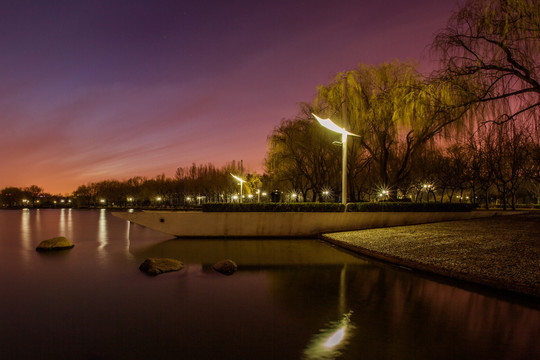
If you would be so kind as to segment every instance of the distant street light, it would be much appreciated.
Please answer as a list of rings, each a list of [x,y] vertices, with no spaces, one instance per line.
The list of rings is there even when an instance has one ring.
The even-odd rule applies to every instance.
[[[340,127],[334,123],[329,119],[324,119],[320,118],[314,114],[312,114],[319,123],[324,127],[330,130],[342,135],[342,142],[341,140],[342,150],[342,204],[346,205],[347,201],[347,135],[359,137],[359,135],[350,132]]]
[[[236,176],[231,173],[230,175],[234,178],[240,182],[241,191],[240,198],[240,202],[242,202],[242,200],[243,194],[242,196],[243,190],[243,183],[246,182],[246,181],[237,176]]]

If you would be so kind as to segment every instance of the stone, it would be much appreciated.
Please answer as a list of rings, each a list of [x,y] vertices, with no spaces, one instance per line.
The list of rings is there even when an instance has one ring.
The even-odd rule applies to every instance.
[[[42,241],[36,248],[36,251],[50,251],[70,249],[74,247],[74,245],[71,241],[64,237],[57,237]]]
[[[228,259],[224,260],[222,260],[213,265],[212,268],[216,271],[226,275],[231,275],[237,271],[238,267],[236,263],[232,260]]]
[[[139,269],[147,274],[155,276],[166,272],[177,271],[183,269],[184,265],[182,262],[176,259],[168,258],[148,258],[140,265]]]

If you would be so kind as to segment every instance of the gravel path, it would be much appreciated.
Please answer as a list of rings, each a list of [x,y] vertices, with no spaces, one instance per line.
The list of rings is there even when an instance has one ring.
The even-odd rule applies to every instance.
[[[533,296],[540,298],[540,211],[527,214],[407,226],[325,234],[322,238],[338,245],[359,253],[412,268],[458,279]]]

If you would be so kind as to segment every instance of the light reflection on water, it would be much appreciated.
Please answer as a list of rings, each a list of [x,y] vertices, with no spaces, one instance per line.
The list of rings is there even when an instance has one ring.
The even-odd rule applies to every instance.
[[[71,208],[67,209],[63,208],[61,210],[60,208],[59,225],[59,235],[71,239],[73,238],[73,233],[72,214],[72,210]]]
[[[0,211],[0,258],[5,268],[18,270],[0,272],[2,321],[0,325],[0,352],[8,358],[31,358],[38,354],[45,358],[162,358],[174,356],[196,359],[212,358],[233,359],[405,359],[504,358],[509,359],[540,358],[540,351],[536,337],[540,330],[539,309],[484,294],[454,287],[368,262],[316,240],[177,240],[113,217],[105,210],[46,210]],[[153,278],[140,273],[138,266],[147,257],[176,257],[187,265],[182,271]],[[54,254],[39,254],[34,247],[43,239],[69,234],[76,246],[71,250]],[[234,259],[239,265],[239,272],[229,277],[215,273],[210,265],[224,258]]]
[[[106,255],[106,252],[105,247],[106,247],[108,243],[107,220],[107,214],[106,209],[100,209],[99,219],[98,226],[98,236],[99,248],[98,246],[99,251],[102,256]]]
[[[125,228],[126,228],[125,235],[125,254],[128,259],[134,259],[134,257],[132,253],[130,251],[130,244],[131,246],[130,239],[130,230],[132,225],[131,223],[126,221]]]
[[[354,333],[355,326],[350,319],[353,312],[351,311],[342,316],[340,320],[329,323],[326,327],[322,329],[315,335],[311,339],[303,354],[303,359],[308,360],[330,360],[339,358],[347,349],[347,346]]]
[[[23,209],[21,212],[21,225],[20,229],[22,249],[23,249],[23,254],[28,254],[32,247],[30,229],[30,209]],[[23,255],[22,259],[26,262],[31,260],[29,256],[25,256]]]

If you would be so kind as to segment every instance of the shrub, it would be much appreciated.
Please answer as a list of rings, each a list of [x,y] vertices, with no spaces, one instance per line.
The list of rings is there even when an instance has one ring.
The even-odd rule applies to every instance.
[[[341,212],[345,211],[345,206],[338,203],[209,203],[201,205],[204,212]],[[470,211],[475,209],[476,205],[467,203],[434,203],[394,202],[361,202],[347,204],[346,212],[447,212],[453,212]]]
[[[335,203],[209,203],[203,204],[202,209],[205,212],[343,212],[345,207],[341,204]]]
[[[454,203],[425,203],[403,202],[370,202],[368,203],[352,203],[347,205],[347,212],[383,212],[385,211],[390,212],[453,212],[470,211],[476,208],[475,204]]]

